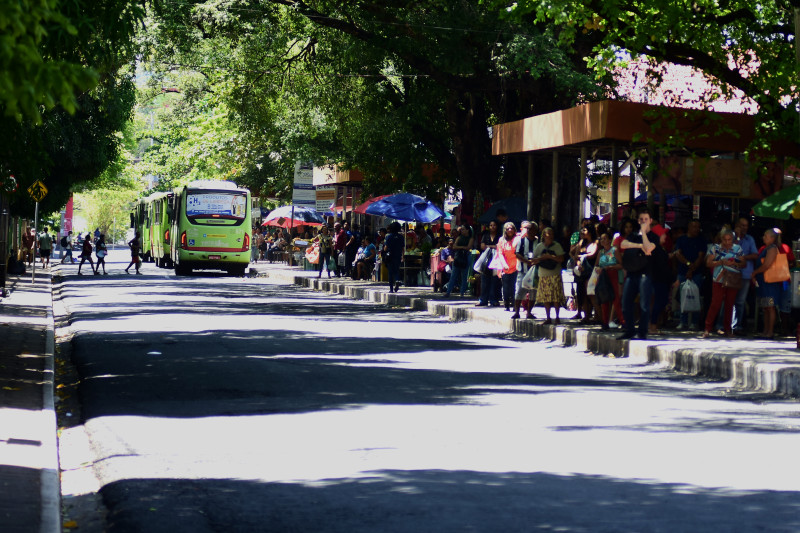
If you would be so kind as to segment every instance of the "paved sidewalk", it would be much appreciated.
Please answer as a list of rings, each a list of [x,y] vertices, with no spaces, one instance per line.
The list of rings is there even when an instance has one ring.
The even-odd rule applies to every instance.
[[[22,276],[8,276],[7,287],[11,292],[8,297],[0,299],[0,532],[39,533],[61,532],[60,515],[60,495],[55,411],[53,397],[53,365],[54,339],[50,271],[37,268],[36,281],[32,282],[30,273]]]
[[[769,341],[746,338],[731,338],[713,337],[703,340],[699,332],[664,331],[664,334],[643,340],[620,341],[616,339],[622,330],[600,331],[599,326],[582,326],[576,321],[563,319],[574,313],[562,311],[562,324],[558,326],[543,324],[544,312],[542,308],[534,308],[535,320],[511,320],[510,313],[501,308],[474,307],[477,299],[452,297],[445,299],[429,287],[402,287],[399,293],[390,294],[386,283],[355,281],[348,278],[317,278],[318,273],[280,264],[259,262],[251,265],[251,273],[318,290],[326,291],[354,298],[424,310],[456,320],[471,320],[489,322],[505,327],[511,332],[532,338],[547,339],[597,354],[633,358],[650,363],[661,364],[671,369],[715,380],[728,381],[733,388],[791,397],[800,398],[800,351],[796,347],[796,340],[788,338]]]

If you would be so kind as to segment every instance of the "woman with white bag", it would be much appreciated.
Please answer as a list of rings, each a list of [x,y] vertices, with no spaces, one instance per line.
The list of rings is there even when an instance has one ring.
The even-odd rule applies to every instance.
[[[497,246],[500,236],[498,232],[498,225],[496,221],[491,221],[486,232],[482,236],[480,247],[481,246],[482,255],[485,254],[484,261],[480,269],[475,270],[480,272],[481,278],[481,290],[479,302],[475,306],[499,306],[500,294],[500,280],[489,267]]]

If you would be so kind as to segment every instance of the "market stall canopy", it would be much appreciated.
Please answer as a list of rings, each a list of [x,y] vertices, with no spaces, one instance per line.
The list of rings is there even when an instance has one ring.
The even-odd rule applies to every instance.
[[[756,216],[770,218],[788,220],[789,218],[800,219],[800,183],[783,189],[765,198],[753,206],[753,212]]]
[[[422,197],[408,193],[398,193],[376,201],[366,208],[365,213],[371,215],[383,216],[406,222],[418,222],[429,223],[439,219],[445,217],[445,213],[441,209]]]
[[[282,206],[271,211],[262,225],[265,226],[273,226],[286,228],[303,225],[308,226],[320,226],[325,222],[323,217],[315,211],[302,206],[293,206]]]

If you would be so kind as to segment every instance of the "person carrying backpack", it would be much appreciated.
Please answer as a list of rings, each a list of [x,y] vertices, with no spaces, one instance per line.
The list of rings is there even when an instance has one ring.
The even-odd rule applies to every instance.
[[[73,245],[72,237],[72,233],[70,230],[67,235],[62,236],[60,244],[65,253],[61,261],[62,264],[66,262],[69,257],[70,263],[76,263],[73,255],[72,247]]]

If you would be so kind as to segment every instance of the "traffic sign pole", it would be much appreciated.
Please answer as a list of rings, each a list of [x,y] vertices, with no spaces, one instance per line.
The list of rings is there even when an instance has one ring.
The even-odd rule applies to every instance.
[[[32,252],[33,256],[32,283],[36,282],[35,281],[36,265],[36,251],[38,240],[38,217],[39,203],[38,200],[35,204],[35,209],[34,232],[35,238],[33,247]]]

